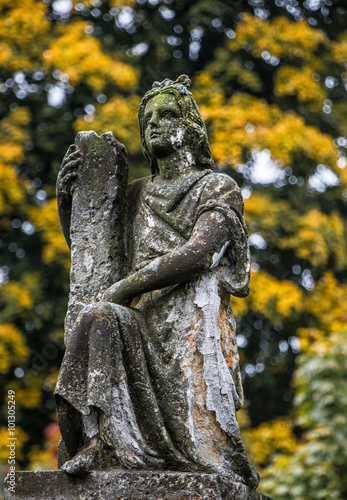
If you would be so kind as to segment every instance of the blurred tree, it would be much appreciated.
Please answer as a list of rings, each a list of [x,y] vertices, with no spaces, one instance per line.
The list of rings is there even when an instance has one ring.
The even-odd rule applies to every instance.
[[[306,334],[303,340],[303,353],[299,356],[294,385],[296,390],[295,405],[298,422],[306,431],[294,449],[278,449],[271,464],[266,470],[262,487],[276,498],[290,500],[295,498],[299,500],[344,499],[347,495],[347,480],[345,472],[347,456],[345,443],[347,439],[347,418],[346,414],[347,396],[347,356],[346,329],[326,336],[320,332],[311,332],[315,340],[308,343]]]
[[[0,433],[6,432],[6,391],[16,389],[17,423],[21,439],[19,466],[27,466],[30,460],[38,468],[42,448],[42,468],[50,464],[56,438],[52,416],[54,409],[52,392],[63,352],[63,325],[68,289],[69,254],[58,223],[55,200],[55,181],[61,159],[78,130],[93,129],[99,133],[111,130],[128,147],[132,179],[149,174],[141,150],[135,114],[140,98],[154,81],[187,73],[193,78],[193,92],[208,127],[213,154],[219,170],[231,175],[242,188],[253,256],[251,294],[247,300],[233,299],[246,395],[250,402],[247,408],[249,424],[244,436],[251,442],[250,454],[263,470],[274,498],[309,498],[306,482],[296,497],[279,479],[282,466],[290,486],[295,473],[286,457],[295,453],[303,471],[312,451],[321,425],[328,425],[318,415],[313,423],[301,418],[313,411],[314,397],[308,376],[301,375],[310,358],[309,348],[331,340],[339,343],[346,318],[346,251],[345,246],[347,186],[346,152],[347,144],[346,95],[347,81],[347,10],[343,0],[278,0],[198,1],[180,0],[106,0],[27,0],[20,2],[0,0],[0,306],[1,398],[4,403]],[[342,498],[345,486],[338,484],[326,497]],[[297,414],[292,408],[295,390],[303,398]],[[297,371],[296,386],[292,384],[296,356],[301,352]],[[320,440],[327,460],[332,459],[325,447],[331,444],[328,438]],[[329,367],[330,349],[324,349],[324,359]],[[347,462],[341,452],[339,460]]]

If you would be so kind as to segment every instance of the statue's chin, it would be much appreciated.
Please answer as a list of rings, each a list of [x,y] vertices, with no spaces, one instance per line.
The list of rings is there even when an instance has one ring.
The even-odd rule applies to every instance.
[[[152,156],[158,159],[166,158],[172,154],[177,149],[167,138],[162,135],[159,135],[154,137],[147,141],[147,145],[148,149]]]

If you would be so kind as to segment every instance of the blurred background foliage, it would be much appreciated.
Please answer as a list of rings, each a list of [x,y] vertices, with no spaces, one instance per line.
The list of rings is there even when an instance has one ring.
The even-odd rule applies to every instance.
[[[93,129],[100,134],[110,129],[128,148],[132,179],[148,175],[148,166],[141,153],[136,114],[141,97],[154,81],[187,73],[192,79],[192,89],[209,132],[212,151],[219,170],[232,176],[242,188],[252,251],[252,290],[247,300],[233,299],[247,404],[238,414],[249,455],[262,476],[261,490],[278,500],[341,499],[347,498],[347,346],[347,256],[345,247],[347,187],[346,151],[347,145],[347,6],[344,0],[223,0],[108,0],[0,0],[0,395],[1,399],[0,454],[3,475],[7,468],[7,389],[16,390],[17,442],[17,468],[43,469],[56,468],[56,450],[59,434],[55,418],[53,391],[63,353],[63,324],[69,286],[69,253],[59,226],[55,197],[55,185],[59,164],[78,130]]]

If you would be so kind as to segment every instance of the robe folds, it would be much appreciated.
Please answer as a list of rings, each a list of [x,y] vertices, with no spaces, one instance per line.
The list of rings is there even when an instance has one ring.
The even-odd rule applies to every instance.
[[[211,472],[216,472],[230,477],[236,474],[245,477],[245,457],[235,413],[243,401],[234,319],[229,295],[247,296],[249,288],[250,262],[247,235],[243,217],[243,203],[239,188],[229,176],[205,170],[191,173],[170,183],[156,182],[155,177],[141,179],[129,184],[127,194],[127,221],[126,252],[129,258],[129,275],[151,264],[154,259],[169,253],[187,243],[201,214],[215,210],[223,215],[226,241],[221,242],[221,250],[215,254],[209,270],[179,284],[143,294],[135,307],[127,307],[107,302],[92,303],[82,310],[69,338],[56,389],[56,397],[63,438],[72,457],[87,438],[99,433],[113,455],[115,463],[122,467]],[[61,421],[70,420],[70,426]]]

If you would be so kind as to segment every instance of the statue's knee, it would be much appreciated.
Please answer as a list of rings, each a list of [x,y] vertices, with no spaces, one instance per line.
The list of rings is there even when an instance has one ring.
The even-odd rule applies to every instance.
[[[86,305],[81,311],[79,315],[80,321],[93,320],[103,319],[103,318],[115,316],[120,319],[124,318],[130,320],[130,314],[126,308],[120,305],[107,302],[96,302]]]
[[[107,313],[108,307],[108,303],[100,302],[97,302],[86,305],[80,312],[78,317],[77,322],[81,323],[82,322],[91,321],[100,318]]]

